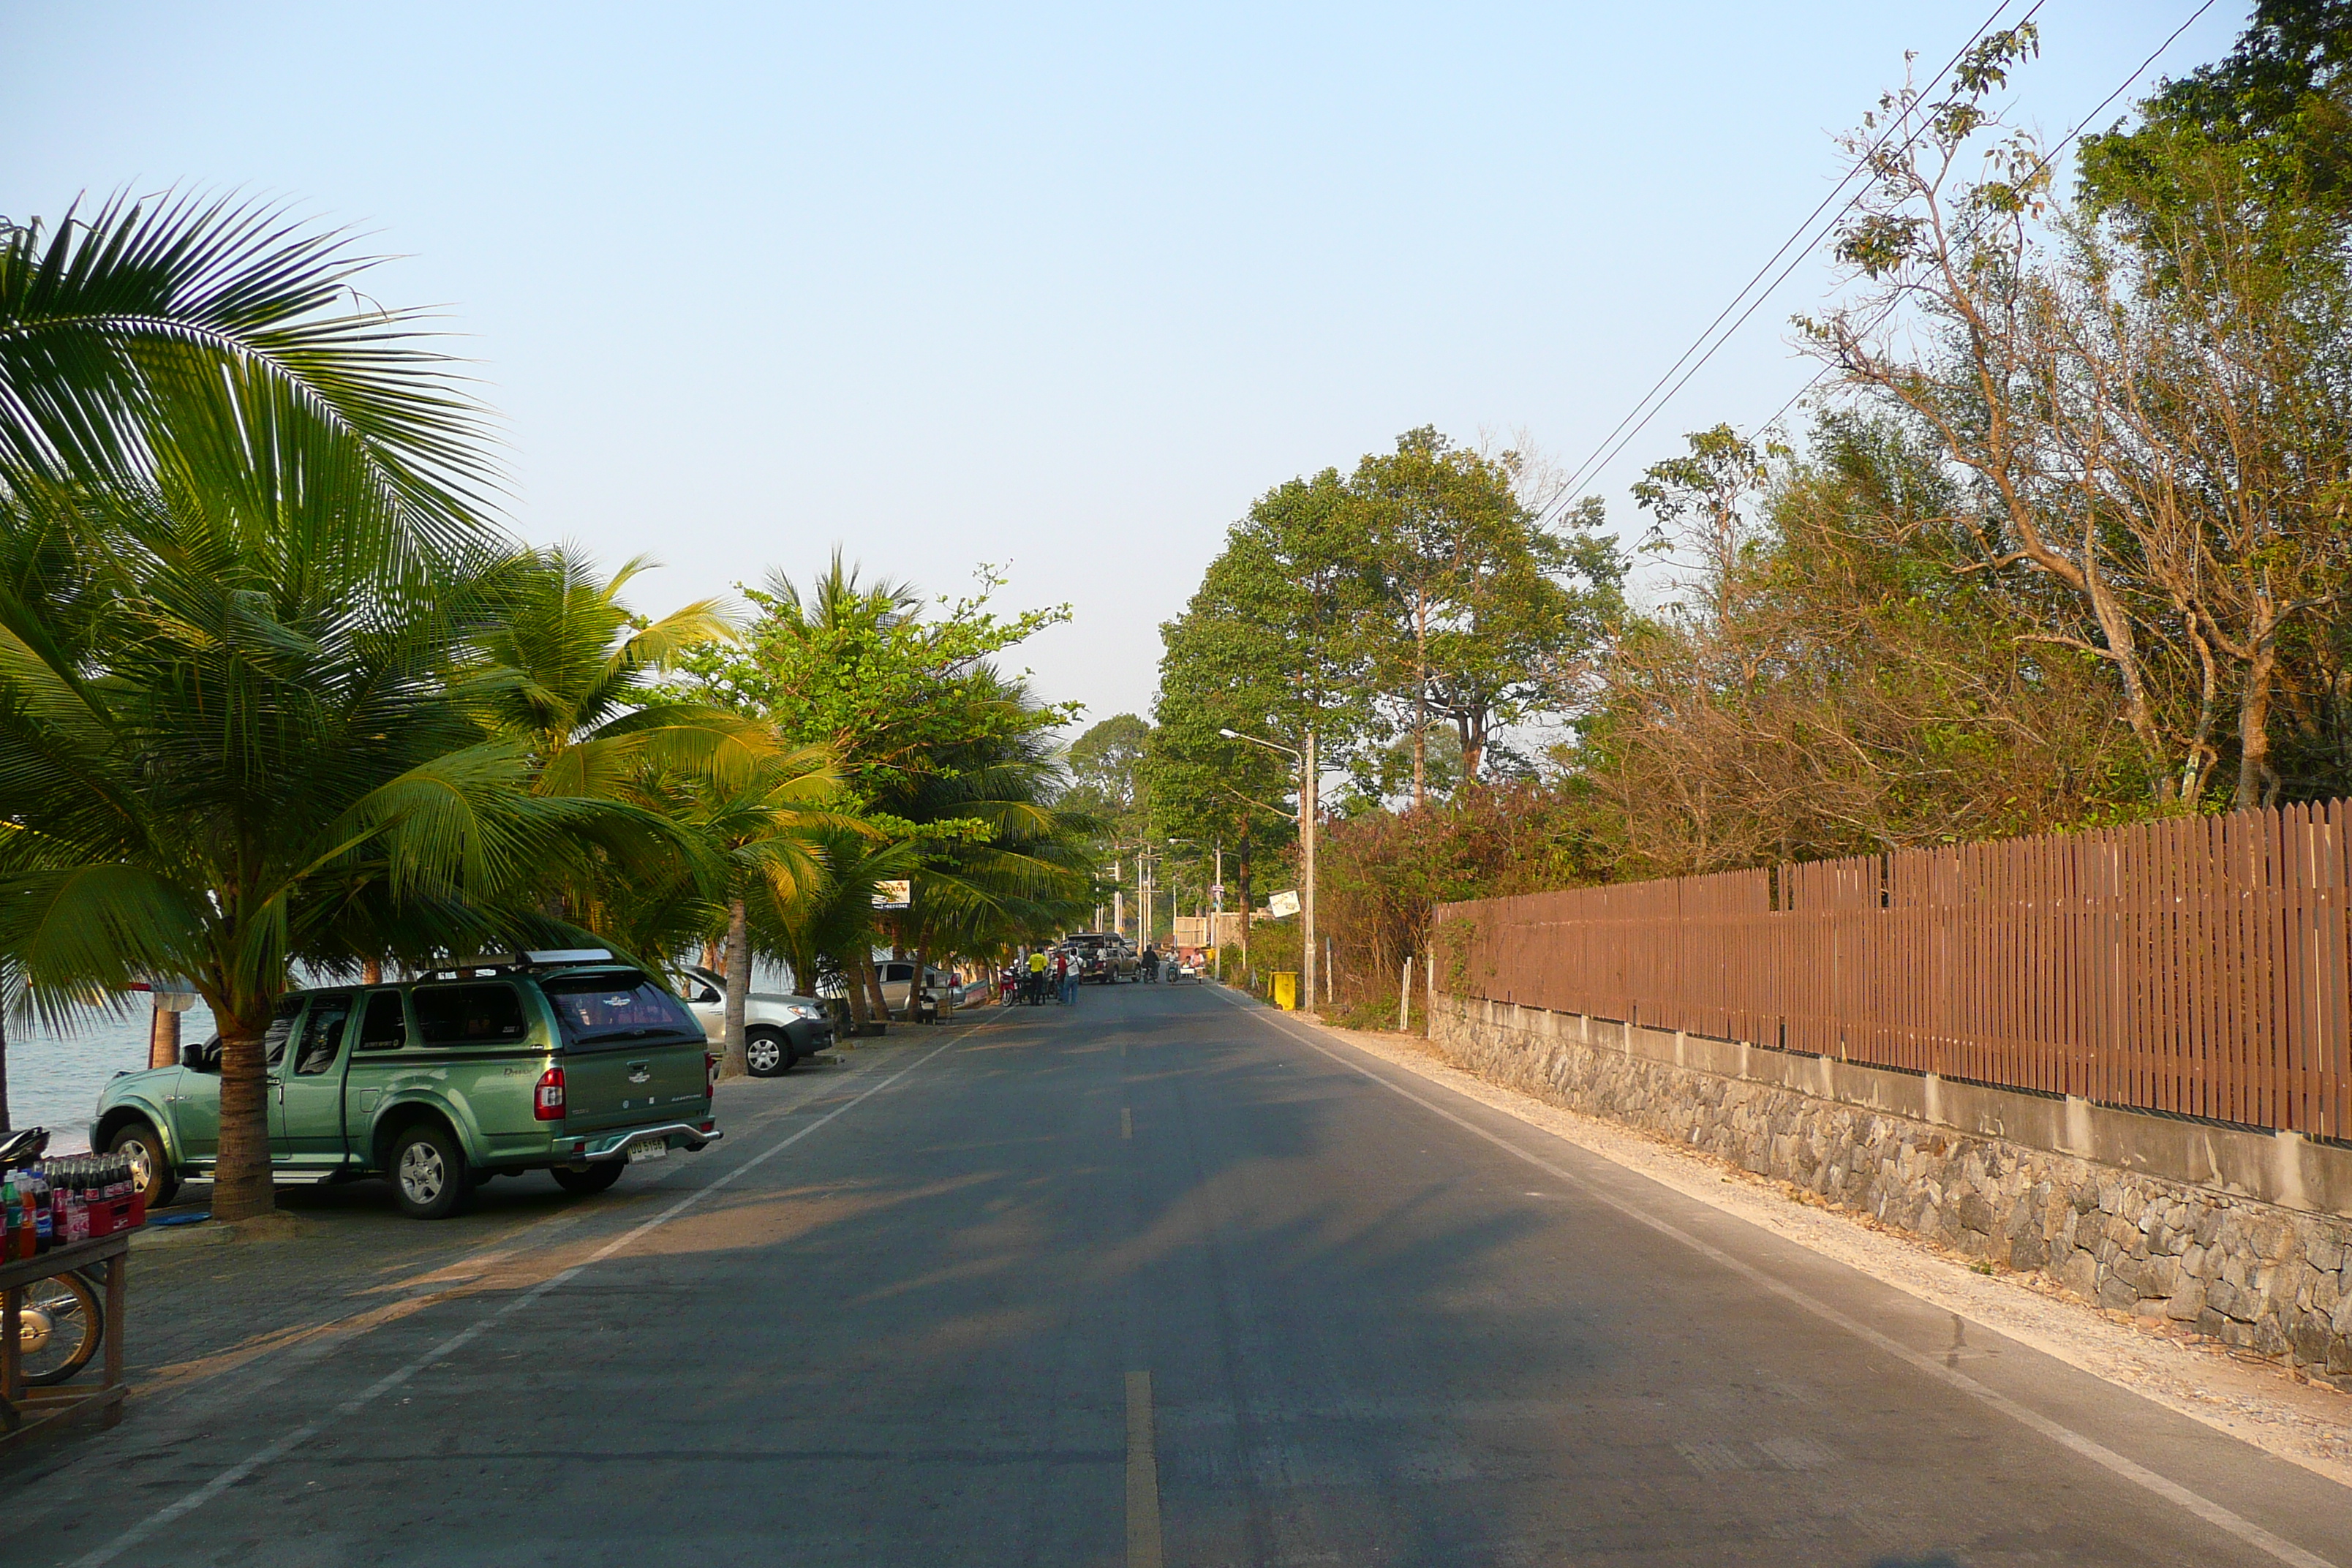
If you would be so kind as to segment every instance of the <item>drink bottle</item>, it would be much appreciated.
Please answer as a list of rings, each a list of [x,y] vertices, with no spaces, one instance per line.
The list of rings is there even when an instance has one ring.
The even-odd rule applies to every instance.
[[[30,1200],[27,1205],[35,1233],[35,1249],[37,1253],[48,1251],[55,1243],[50,1187],[47,1167],[43,1165],[24,1173],[23,1184],[30,1187]]]
[[[14,1261],[29,1250],[23,1245],[31,1239],[31,1233],[24,1225],[17,1188],[12,1179],[0,1184],[0,1259]]]

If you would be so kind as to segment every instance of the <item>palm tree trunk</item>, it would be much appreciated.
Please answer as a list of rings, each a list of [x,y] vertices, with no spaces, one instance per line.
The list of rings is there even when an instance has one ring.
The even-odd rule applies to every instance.
[[[745,1037],[745,1022],[751,967],[746,900],[739,898],[730,902],[725,976],[723,1048],[721,1079],[748,1074]]]
[[[837,953],[834,958],[843,981],[844,999],[847,1006],[853,1035],[864,1035],[868,1024],[868,1013],[861,979],[855,975],[847,960]]]
[[[0,1012],[0,1135],[12,1131],[9,1116],[6,1066],[6,1039],[4,1012]]]
[[[151,1016],[150,1069],[167,1068],[178,1065],[181,1047],[181,1013],[156,1007]]]
[[[242,1037],[232,1037],[225,1031],[221,1048],[219,1146],[211,1205],[215,1218],[230,1222],[271,1212],[274,1207],[267,1107],[268,1080],[262,1037],[241,1030]]]
[[[878,971],[873,961],[870,952],[861,951],[856,957],[863,984],[868,987],[875,1017],[878,1020],[887,1020],[892,1015]]]

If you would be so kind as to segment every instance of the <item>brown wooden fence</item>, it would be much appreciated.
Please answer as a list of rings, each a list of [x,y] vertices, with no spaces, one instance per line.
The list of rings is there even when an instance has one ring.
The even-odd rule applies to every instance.
[[[2351,936],[2352,803],[2336,802],[2098,831],[1453,904],[1439,910],[1440,987],[1454,993],[1724,1037],[1839,1058],[2336,1139],[2352,1136]]]

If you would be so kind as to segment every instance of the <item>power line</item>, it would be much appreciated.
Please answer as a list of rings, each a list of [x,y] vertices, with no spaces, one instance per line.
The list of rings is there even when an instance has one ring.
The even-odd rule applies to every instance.
[[[1761,279],[1794,247],[1806,238],[1817,220],[1867,166],[1869,158],[1879,152],[1910,117],[1916,103],[1892,121],[1880,137],[1807,216],[1682,353],[1572,474],[1567,482],[1566,492],[1573,498],[1577,488],[1593,470],[1593,464],[1626,427],[1675,375],[1748,294]],[[1977,43],[1988,33],[2014,0],[2000,0],[1996,8],[1917,95],[1917,100],[1923,101]],[[2040,9],[2043,0],[2037,0],[2018,23],[2021,26]],[[1780,280],[1777,279],[1755,303],[1769,296]],[[1916,131],[1906,141],[1916,140]],[[1859,193],[1846,204],[1850,208]],[[1735,322],[1731,330],[1735,331],[1740,322]],[[1748,313],[1752,313],[1755,304],[1750,305]],[[1747,320],[1747,314],[1741,315],[1740,321]]]
[[[2063,138],[2044,153],[2021,184],[2030,183],[2094,121],[2099,117],[2152,66],[2185,31],[2210,9],[2216,0],[2207,0],[2172,32],[2124,82],[2074,125]],[[1827,378],[1833,367],[1825,365],[1788,398],[1780,408],[1758,428],[1768,429],[1788,413],[1796,403]]]

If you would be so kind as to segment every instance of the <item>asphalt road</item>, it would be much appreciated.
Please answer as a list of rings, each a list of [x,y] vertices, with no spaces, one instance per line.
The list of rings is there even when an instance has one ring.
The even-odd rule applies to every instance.
[[[368,1310],[134,1405],[126,1423],[0,1466],[0,1560],[9,1563],[859,1564],[2328,1564],[2352,1568],[2352,1493],[1210,987],[1086,989],[1076,1009],[1018,1009],[945,1039],[918,1029],[822,1077],[729,1087],[726,1144],[581,1204],[502,1183],[509,1208],[405,1276],[370,1286]],[[294,1289],[304,1249],[271,1262]]]

